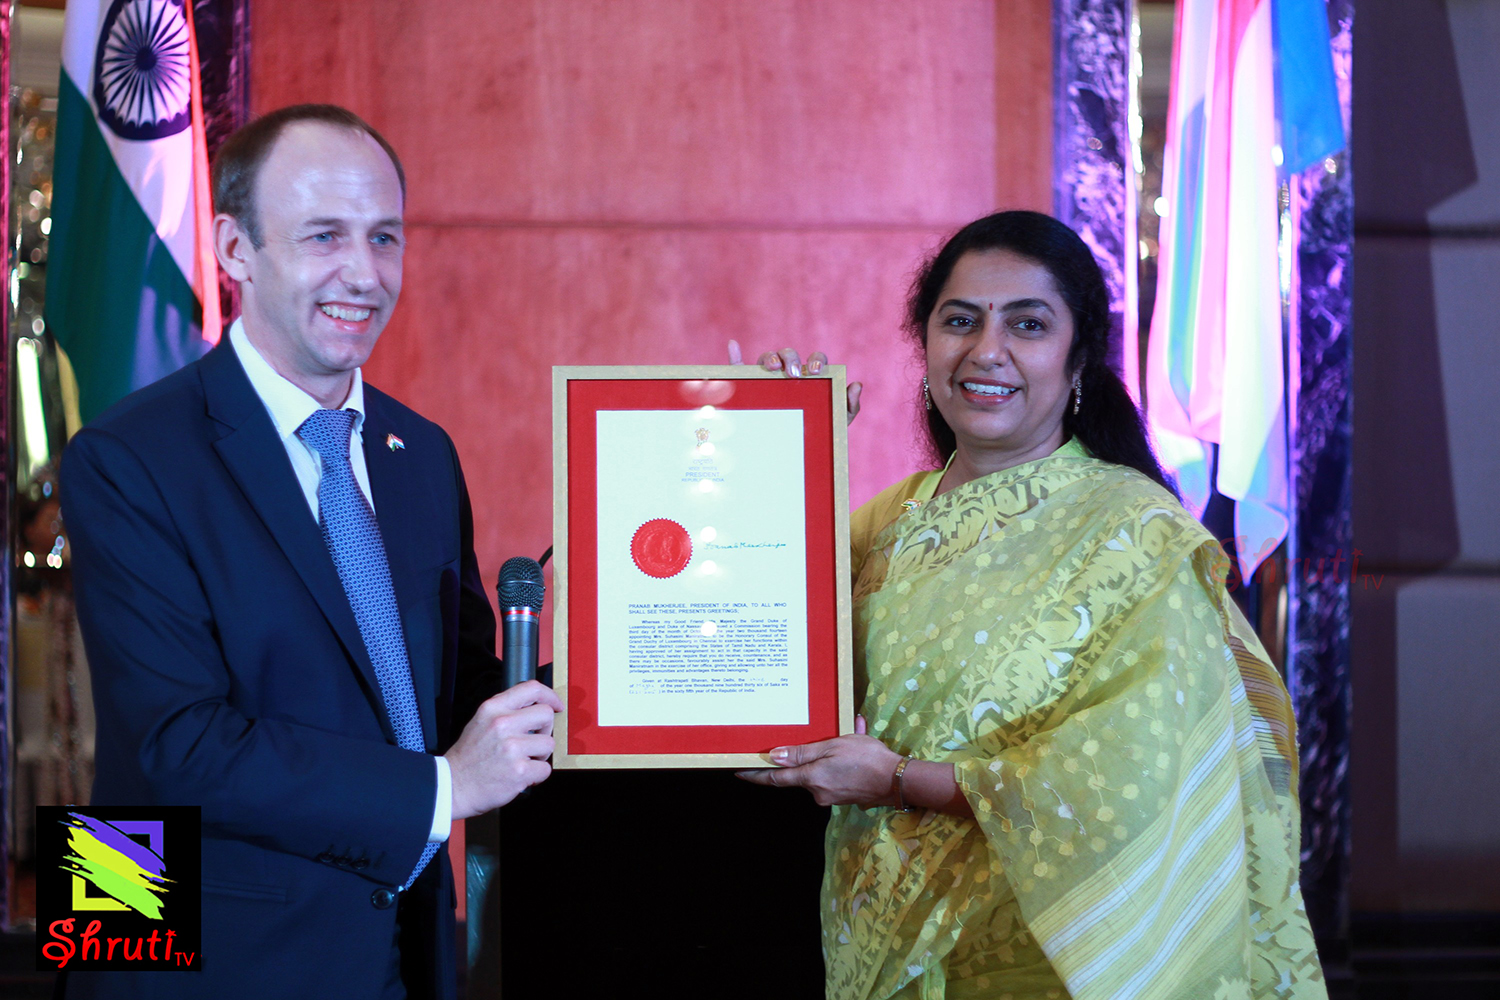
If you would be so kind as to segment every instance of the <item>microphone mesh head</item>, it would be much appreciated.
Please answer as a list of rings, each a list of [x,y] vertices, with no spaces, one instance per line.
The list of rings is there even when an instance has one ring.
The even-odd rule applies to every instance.
[[[526,606],[540,613],[543,605],[545,590],[543,573],[540,565],[536,560],[526,557],[512,557],[504,563],[500,571],[497,591],[500,608]]]

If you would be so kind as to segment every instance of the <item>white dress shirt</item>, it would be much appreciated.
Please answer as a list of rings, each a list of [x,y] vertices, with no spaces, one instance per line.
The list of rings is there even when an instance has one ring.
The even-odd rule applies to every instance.
[[[277,430],[315,521],[319,518],[317,493],[321,475],[321,458],[317,451],[299,437],[297,431],[311,414],[322,407],[316,399],[275,371],[248,339],[241,319],[236,319],[229,331],[230,342],[253,388],[265,406]],[[352,430],[349,456],[354,476],[372,511],[373,502],[362,444],[362,429],[364,421],[363,385],[360,369],[355,368],[350,393],[341,407],[357,412]],[[450,765],[443,756],[436,756],[437,790],[429,841],[439,842],[447,840],[451,829],[452,799]]]

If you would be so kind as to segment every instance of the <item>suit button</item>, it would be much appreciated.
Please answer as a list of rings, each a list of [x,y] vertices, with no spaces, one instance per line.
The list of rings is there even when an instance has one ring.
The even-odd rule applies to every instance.
[[[369,865],[369,861],[365,858],[360,858],[353,861],[351,867],[355,870],[365,870]]]
[[[382,887],[377,889],[372,893],[371,900],[373,906],[377,909],[386,909],[391,907],[395,901],[396,897],[396,893],[392,890],[386,887]]]
[[[328,852],[323,852],[316,856],[315,860],[321,863],[330,864],[334,862],[334,856]]]
[[[346,856],[341,856],[336,858],[334,863],[340,867],[349,867],[351,864],[351,859]]]

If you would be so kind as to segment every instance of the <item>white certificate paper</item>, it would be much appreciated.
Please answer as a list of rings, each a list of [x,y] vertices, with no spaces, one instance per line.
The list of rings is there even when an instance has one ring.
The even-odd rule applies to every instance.
[[[602,726],[657,726],[808,725],[807,613],[803,417],[801,410],[728,410],[707,407],[697,410],[597,411],[598,724]]]

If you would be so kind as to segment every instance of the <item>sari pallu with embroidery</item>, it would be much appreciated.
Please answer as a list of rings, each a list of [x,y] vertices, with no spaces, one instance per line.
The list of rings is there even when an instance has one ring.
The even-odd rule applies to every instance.
[[[1297,881],[1299,836],[1294,725],[1285,688],[1223,585],[1228,563],[1216,542],[1161,488],[1133,470],[1094,459],[1072,441],[1049,457],[979,479],[903,511],[899,499],[935,487],[937,473],[905,480],[859,510],[854,517],[856,682],[870,733],[905,755],[951,763],[975,818],[837,806],[829,824],[822,921],[830,998],[945,997],[1204,998],[1319,998],[1327,996]]]

